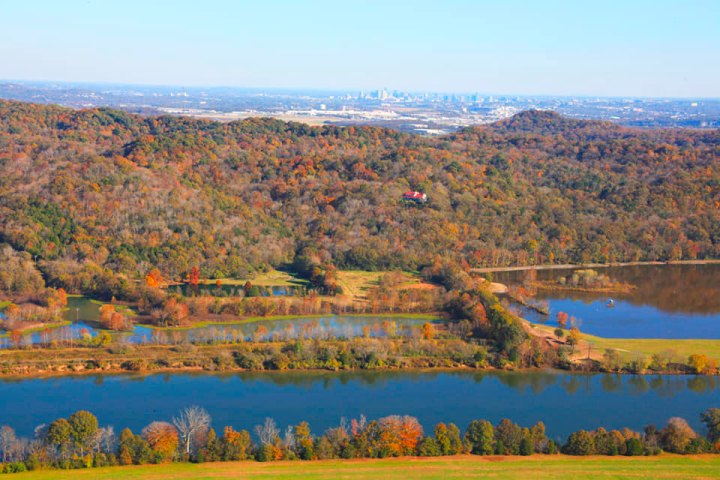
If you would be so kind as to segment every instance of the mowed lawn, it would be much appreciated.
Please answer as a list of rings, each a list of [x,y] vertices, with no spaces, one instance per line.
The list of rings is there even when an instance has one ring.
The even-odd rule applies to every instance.
[[[720,455],[677,456],[665,454],[657,457],[571,457],[562,455],[550,456],[539,455],[528,457],[484,457],[467,455],[451,457],[387,459],[381,460],[340,460],[305,462],[300,461],[288,462],[258,463],[253,461],[220,463],[136,466],[64,471],[44,471],[18,474],[13,477],[31,480],[70,479],[226,479],[230,478],[247,479],[309,479],[330,478],[353,479],[403,479],[410,478],[443,479],[467,478],[472,477],[550,479],[607,478],[661,478],[665,479],[720,478]]]

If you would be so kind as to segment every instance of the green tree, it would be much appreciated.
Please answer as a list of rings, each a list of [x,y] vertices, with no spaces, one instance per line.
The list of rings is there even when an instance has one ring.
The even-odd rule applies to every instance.
[[[707,437],[710,442],[714,444],[720,442],[720,409],[716,408],[710,408],[704,412],[700,416],[701,420],[705,425],[708,433]]]
[[[522,439],[520,443],[519,450],[520,455],[527,456],[532,455],[534,450],[533,445],[532,439],[527,436]]]
[[[81,456],[84,456],[84,451],[87,441],[98,431],[98,422],[96,417],[92,413],[85,411],[78,411],[70,416],[68,420],[70,425],[73,439],[75,444],[80,448]]]
[[[420,441],[417,447],[417,452],[419,456],[430,457],[437,456],[441,456],[441,451],[437,443],[434,438],[430,437],[426,437]]]
[[[551,439],[547,442],[546,453],[552,455],[557,453],[557,448],[555,442]]]
[[[494,451],[494,447],[495,443],[494,438],[494,429],[491,423],[485,420],[479,421],[472,421],[467,428],[464,438],[470,445],[471,449],[471,453],[478,455],[491,455]]]
[[[627,439],[625,443],[626,445],[626,456],[640,456],[644,454],[645,450],[642,443],[640,439],[633,437]]]
[[[434,438],[442,455],[456,455],[462,451],[462,443],[460,439],[460,430],[452,423],[447,425],[441,423],[436,425],[434,431]]]
[[[72,432],[72,428],[70,424],[66,419],[61,418],[56,420],[49,425],[46,440],[51,444],[59,447],[69,441]]]
[[[534,426],[529,429],[530,437],[533,443],[533,448],[535,452],[541,452],[544,450],[547,439],[545,432],[545,426],[543,422],[537,422]]]
[[[520,443],[523,437],[522,428],[508,419],[502,419],[501,421],[495,429],[495,438],[501,442],[509,454],[517,455],[519,452]]]
[[[591,455],[595,454],[595,444],[592,434],[584,430],[580,430],[580,431],[572,433],[569,437],[567,442],[563,448],[563,452],[569,455]]]

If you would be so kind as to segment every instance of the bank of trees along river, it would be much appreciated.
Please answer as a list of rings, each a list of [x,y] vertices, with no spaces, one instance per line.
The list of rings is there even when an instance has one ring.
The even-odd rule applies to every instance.
[[[77,468],[186,461],[199,462],[255,459],[259,461],[372,458],[407,456],[439,456],[465,454],[486,455],[532,455],[536,453],[555,454],[561,451],[570,455],[658,455],[664,450],[681,454],[720,453],[720,410],[711,407],[700,415],[708,436],[698,435],[683,418],[671,417],[661,430],[650,424],[640,433],[627,429],[607,431],[602,427],[590,432],[582,430],[570,434],[564,445],[560,446],[546,436],[545,426],[541,421],[527,429],[505,418],[495,426],[484,420],[470,422],[464,433],[453,423],[439,423],[427,434],[415,417],[394,415],[370,421],[363,416],[349,421],[343,420],[339,426],[327,429],[322,435],[313,435],[309,423],[302,421],[281,431],[276,421],[269,417],[254,427],[254,436],[246,430],[237,431],[231,426],[225,426],[220,435],[213,429],[211,416],[202,407],[193,406],[182,409],[171,421],[161,420],[151,422],[137,434],[126,428],[117,435],[112,427],[101,427],[93,413],[78,410],[67,418],[59,418],[47,425],[37,426],[34,439],[18,438],[9,426],[0,426],[0,450],[5,474],[44,468]]]

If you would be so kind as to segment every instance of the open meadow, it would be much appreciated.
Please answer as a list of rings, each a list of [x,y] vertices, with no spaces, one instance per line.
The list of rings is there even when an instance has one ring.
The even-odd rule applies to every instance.
[[[682,456],[665,454],[657,457],[575,457],[563,455],[537,455],[529,457],[475,456],[468,455],[447,457],[419,458],[410,457],[395,459],[371,460],[336,460],[305,462],[284,462],[260,463],[252,461],[196,464],[183,463],[177,464],[115,467],[65,471],[51,470],[23,474],[22,478],[32,480],[69,479],[131,480],[258,478],[267,479],[304,479],[327,478],[359,479],[370,478],[395,479],[417,478],[430,479],[449,479],[475,477],[551,479],[604,478],[662,478],[667,479],[718,478],[720,474],[720,456],[710,455]]]

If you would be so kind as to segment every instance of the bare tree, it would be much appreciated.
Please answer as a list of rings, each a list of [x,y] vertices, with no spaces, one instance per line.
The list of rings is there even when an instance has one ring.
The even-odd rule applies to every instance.
[[[196,433],[209,427],[211,420],[210,416],[205,409],[198,406],[190,406],[180,411],[179,417],[173,417],[172,422],[178,430],[185,445],[186,454],[190,454],[190,445],[192,440]]]
[[[18,443],[18,440],[13,429],[8,426],[2,426],[0,429],[0,449],[2,452],[2,462],[5,463],[7,462],[8,456],[11,456]]]
[[[104,428],[99,428],[88,440],[88,446],[94,453],[98,453],[102,451],[109,453],[113,451],[116,439],[113,426],[109,426]]]
[[[292,426],[288,426],[284,434],[283,443],[283,447],[289,450],[294,450],[296,446],[296,438],[294,434],[294,430]]]
[[[274,439],[278,436],[280,432],[274,419],[267,417],[263,425],[257,425],[255,429],[260,441],[263,445],[267,445],[273,443]]]

